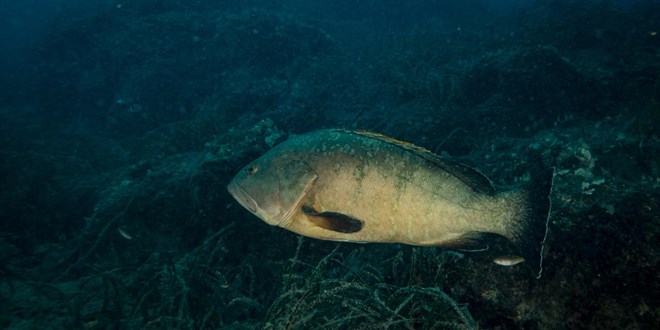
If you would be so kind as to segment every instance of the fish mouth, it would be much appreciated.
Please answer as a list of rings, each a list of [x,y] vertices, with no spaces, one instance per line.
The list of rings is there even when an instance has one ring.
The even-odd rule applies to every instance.
[[[229,183],[227,188],[229,192],[234,198],[238,203],[247,209],[252,213],[257,214],[257,205],[256,203],[243,188],[242,188],[235,182],[233,181]]]

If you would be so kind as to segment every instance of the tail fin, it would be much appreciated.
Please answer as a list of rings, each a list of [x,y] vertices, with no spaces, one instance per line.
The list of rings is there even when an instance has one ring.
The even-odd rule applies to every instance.
[[[535,274],[537,279],[541,278],[543,267],[543,258],[544,248],[548,232],[551,204],[550,194],[552,190],[554,175],[554,168],[549,168],[536,175],[532,180],[524,189],[527,196],[522,215],[512,231],[512,241],[518,248],[525,260],[528,267],[530,267]]]

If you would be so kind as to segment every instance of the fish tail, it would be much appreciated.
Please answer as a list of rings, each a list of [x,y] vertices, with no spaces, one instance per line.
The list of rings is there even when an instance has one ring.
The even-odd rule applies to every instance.
[[[554,168],[547,168],[534,177],[530,183],[526,185],[523,191],[526,196],[521,215],[512,227],[511,234],[511,238],[513,242],[518,248],[525,260],[525,262],[532,270],[538,280],[541,276],[543,267],[543,255],[548,232],[551,207],[551,202],[550,195],[552,190],[554,175]]]

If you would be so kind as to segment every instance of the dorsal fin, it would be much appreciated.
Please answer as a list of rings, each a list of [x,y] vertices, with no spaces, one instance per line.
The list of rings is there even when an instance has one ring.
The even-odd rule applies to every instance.
[[[454,161],[445,159],[422,147],[381,134],[362,130],[343,130],[343,131],[365,137],[379,140],[396,146],[411,152],[448,172],[469,186],[477,192],[491,195],[496,192],[490,180],[484,175],[475,169],[467,165]]]

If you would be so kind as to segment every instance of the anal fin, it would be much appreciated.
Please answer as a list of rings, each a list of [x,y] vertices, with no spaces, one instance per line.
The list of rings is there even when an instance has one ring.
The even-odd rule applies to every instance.
[[[488,250],[489,246],[486,242],[486,238],[490,234],[476,231],[472,231],[461,234],[455,238],[451,238],[437,245],[437,246],[447,248],[458,250],[466,252],[479,252],[483,251]]]

